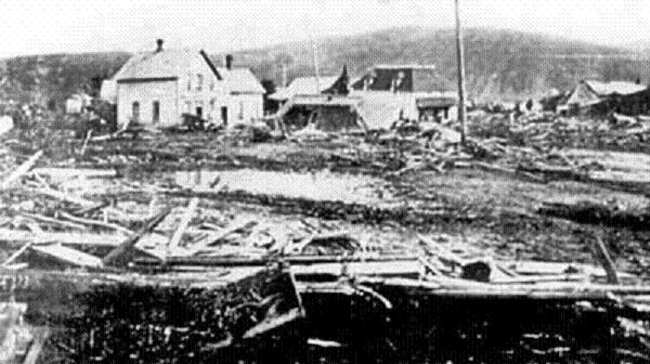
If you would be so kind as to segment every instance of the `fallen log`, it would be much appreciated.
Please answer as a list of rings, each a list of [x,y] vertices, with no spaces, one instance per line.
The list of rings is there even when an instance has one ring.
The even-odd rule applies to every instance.
[[[537,212],[544,215],[575,221],[584,224],[600,224],[615,227],[623,227],[641,231],[650,230],[650,226],[647,221],[650,221],[650,214],[646,211],[640,210],[636,211],[632,210],[622,210],[618,207],[607,204],[601,204],[585,201],[572,204],[546,202],[537,208]]]
[[[22,164],[4,180],[0,186],[1,189],[6,189],[10,187],[12,183],[17,180],[29,171],[43,154],[43,150],[39,150],[26,161]]]

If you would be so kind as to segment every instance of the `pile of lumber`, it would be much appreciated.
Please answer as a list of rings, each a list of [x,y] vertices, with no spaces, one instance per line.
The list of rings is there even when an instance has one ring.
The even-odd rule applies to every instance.
[[[595,224],[616,227],[623,227],[631,229],[644,231],[650,229],[647,222],[650,221],[650,212],[644,209],[625,209],[616,204],[610,203],[597,203],[585,201],[570,204],[564,203],[545,203],[537,209],[540,214],[571,220],[585,224]]]

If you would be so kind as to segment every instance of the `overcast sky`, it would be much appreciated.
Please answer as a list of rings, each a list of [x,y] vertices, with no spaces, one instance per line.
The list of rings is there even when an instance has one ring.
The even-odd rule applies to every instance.
[[[178,48],[204,48],[212,53],[261,46],[291,40],[308,39],[310,32],[317,37],[344,34],[352,34],[394,26],[411,25],[441,27],[454,26],[453,0],[179,0],[175,1],[131,0],[23,0],[19,1],[4,1],[0,10],[0,57],[19,55],[65,52],[87,52],[120,50],[132,52],[153,48],[155,38],[164,38],[167,46]],[[650,0],[460,0],[466,26],[487,26],[553,34],[604,44],[620,44],[650,39]]]

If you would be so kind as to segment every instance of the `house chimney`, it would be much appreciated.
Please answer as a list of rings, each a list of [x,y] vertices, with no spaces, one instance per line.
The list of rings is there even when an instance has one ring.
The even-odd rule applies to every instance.
[[[234,56],[230,54],[227,54],[225,57],[225,66],[227,70],[231,70]]]
[[[164,41],[161,39],[157,39],[156,44],[157,44],[156,53],[163,51],[163,45]]]

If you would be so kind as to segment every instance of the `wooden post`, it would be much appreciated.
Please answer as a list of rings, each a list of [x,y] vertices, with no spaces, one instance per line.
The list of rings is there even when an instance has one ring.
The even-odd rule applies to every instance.
[[[466,140],[467,129],[466,126],[466,113],[465,78],[464,55],[463,39],[461,26],[460,13],[459,0],[455,0],[456,31],[457,57],[458,88],[459,99],[458,110],[458,116],[461,126],[461,144],[465,146]]]
[[[619,281],[614,264],[610,256],[608,251],[603,242],[599,237],[596,237],[595,250],[597,259],[598,259],[605,270],[607,275],[607,282],[610,284],[619,284]]]
[[[26,161],[17,168],[4,180],[0,186],[0,189],[6,189],[10,187],[12,183],[13,183],[25,174],[35,165],[39,158],[43,155],[43,151],[39,150]]]

